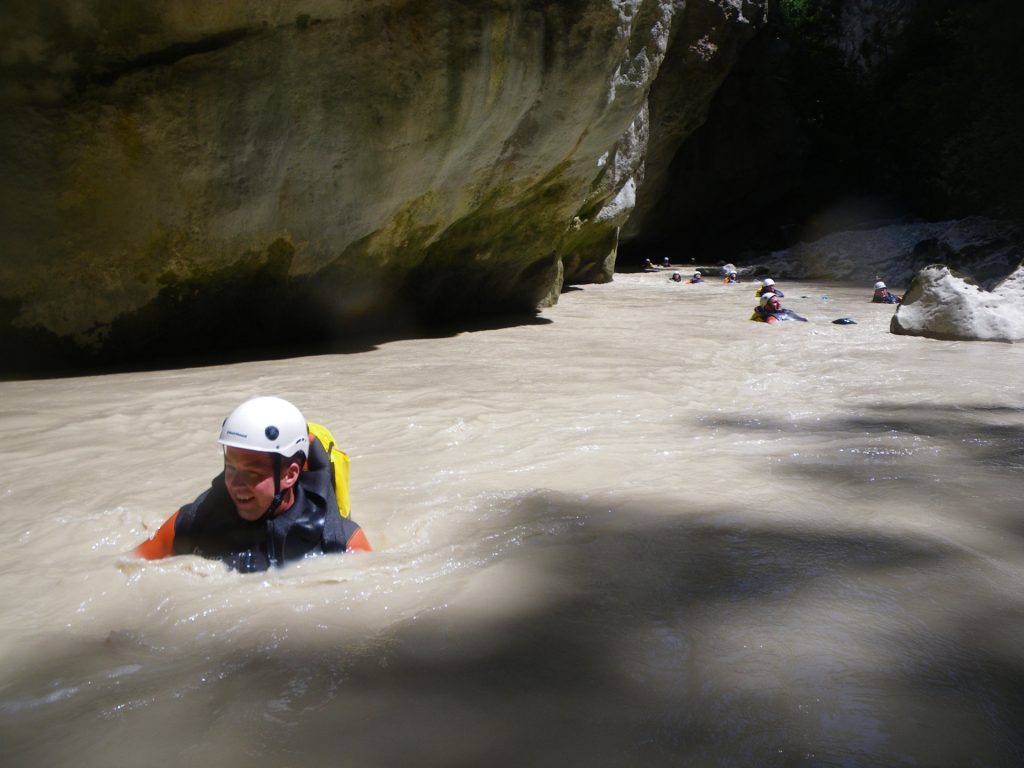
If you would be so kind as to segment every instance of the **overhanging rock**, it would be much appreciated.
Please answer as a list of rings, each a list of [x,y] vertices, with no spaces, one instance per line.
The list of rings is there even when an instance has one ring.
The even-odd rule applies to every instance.
[[[8,359],[32,352],[103,360],[234,343],[239,317],[256,339],[339,332],[373,318],[426,318],[530,310],[556,296],[563,282],[610,280],[619,229],[630,213],[649,138],[648,92],[668,54],[700,49],[701,78],[726,76],[736,40],[746,40],[763,15],[764,3],[735,0],[577,0],[570,2],[296,2],[127,4],[112,17],[110,4],[96,0],[73,4],[45,0],[35,5],[7,4],[0,12],[0,196],[0,344]],[[705,87],[692,95],[696,113],[711,95]],[[705,26],[692,24],[694,8]]]

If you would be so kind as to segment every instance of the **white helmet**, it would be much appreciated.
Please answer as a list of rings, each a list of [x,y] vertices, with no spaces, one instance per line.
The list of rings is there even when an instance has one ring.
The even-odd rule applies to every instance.
[[[763,285],[766,286],[771,286],[775,285],[775,281],[772,278],[768,277],[770,278],[765,278],[763,281]]]
[[[307,424],[300,411],[291,403],[278,397],[266,396],[251,399],[236,407],[223,423],[218,442],[223,445],[261,452],[279,454],[287,458],[299,452],[308,457],[309,444]]]
[[[886,287],[885,283],[881,281],[877,281],[874,285],[874,290],[878,290],[886,288]]]
[[[694,274],[695,277],[699,277],[701,276],[701,272],[699,271],[695,271]]]
[[[777,296],[774,292],[768,291],[767,292],[763,292],[760,298],[759,306],[762,308],[766,307],[768,302],[772,298],[776,298]]]

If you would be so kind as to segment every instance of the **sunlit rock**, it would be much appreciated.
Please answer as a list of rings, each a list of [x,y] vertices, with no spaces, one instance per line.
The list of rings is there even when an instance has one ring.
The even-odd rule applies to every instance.
[[[399,1],[213,3],[201,1],[125,4],[44,1],[0,6],[0,310],[0,352],[84,352],[109,359],[209,346],[254,345],[345,330],[372,317],[395,322],[530,309],[555,300],[564,283],[610,280],[620,231],[642,182],[650,129],[647,96],[670,50],[684,61],[672,68],[679,109],[698,116],[732,63],[732,53],[763,15],[762,0],[595,0],[489,3]],[[702,87],[686,88],[692,74]]]
[[[934,265],[921,270],[915,278],[891,321],[891,331],[896,334],[920,336],[942,339],[973,340],[1015,342],[1024,340],[1024,265],[1020,266],[1005,280],[990,291],[986,291],[962,276],[941,265]]]

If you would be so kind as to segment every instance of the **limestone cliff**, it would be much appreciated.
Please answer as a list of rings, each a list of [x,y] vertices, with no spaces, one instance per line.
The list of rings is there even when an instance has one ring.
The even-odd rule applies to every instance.
[[[526,309],[555,300],[563,282],[603,281],[611,278],[619,229],[631,211],[651,130],[646,99],[668,53],[672,52],[672,115],[686,116],[667,140],[660,112],[658,142],[676,143],[699,123],[739,44],[759,21],[764,3],[739,0],[483,0],[479,2],[400,0],[211,3],[195,0],[143,3],[46,1],[5,3],[0,13],[0,196],[0,348],[9,358],[28,349],[128,360],[149,351],[341,331],[369,317],[424,318]]]

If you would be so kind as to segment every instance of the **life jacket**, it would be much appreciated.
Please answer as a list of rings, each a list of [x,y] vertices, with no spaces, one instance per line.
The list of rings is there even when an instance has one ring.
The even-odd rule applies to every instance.
[[[350,463],[349,456],[338,448],[332,434],[325,426],[308,421],[309,438],[311,443],[316,439],[324,449],[331,467],[331,481],[336,498],[339,511],[343,518],[348,518],[350,514],[349,481],[349,469]],[[304,469],[309,469],[309,458]]]
[[[789,309],[784,308],[774,312],[768,311],[761,307],[755,307],[750,320],[769,323],[768,317],[772,317],[778,321],[794,320],[807,322],[807,318],[803,317]]]
[[[808,319],[789,309],[784,308],[772,313],[771,313],[776,319],[781,321],[792,320],[807,322]]]

